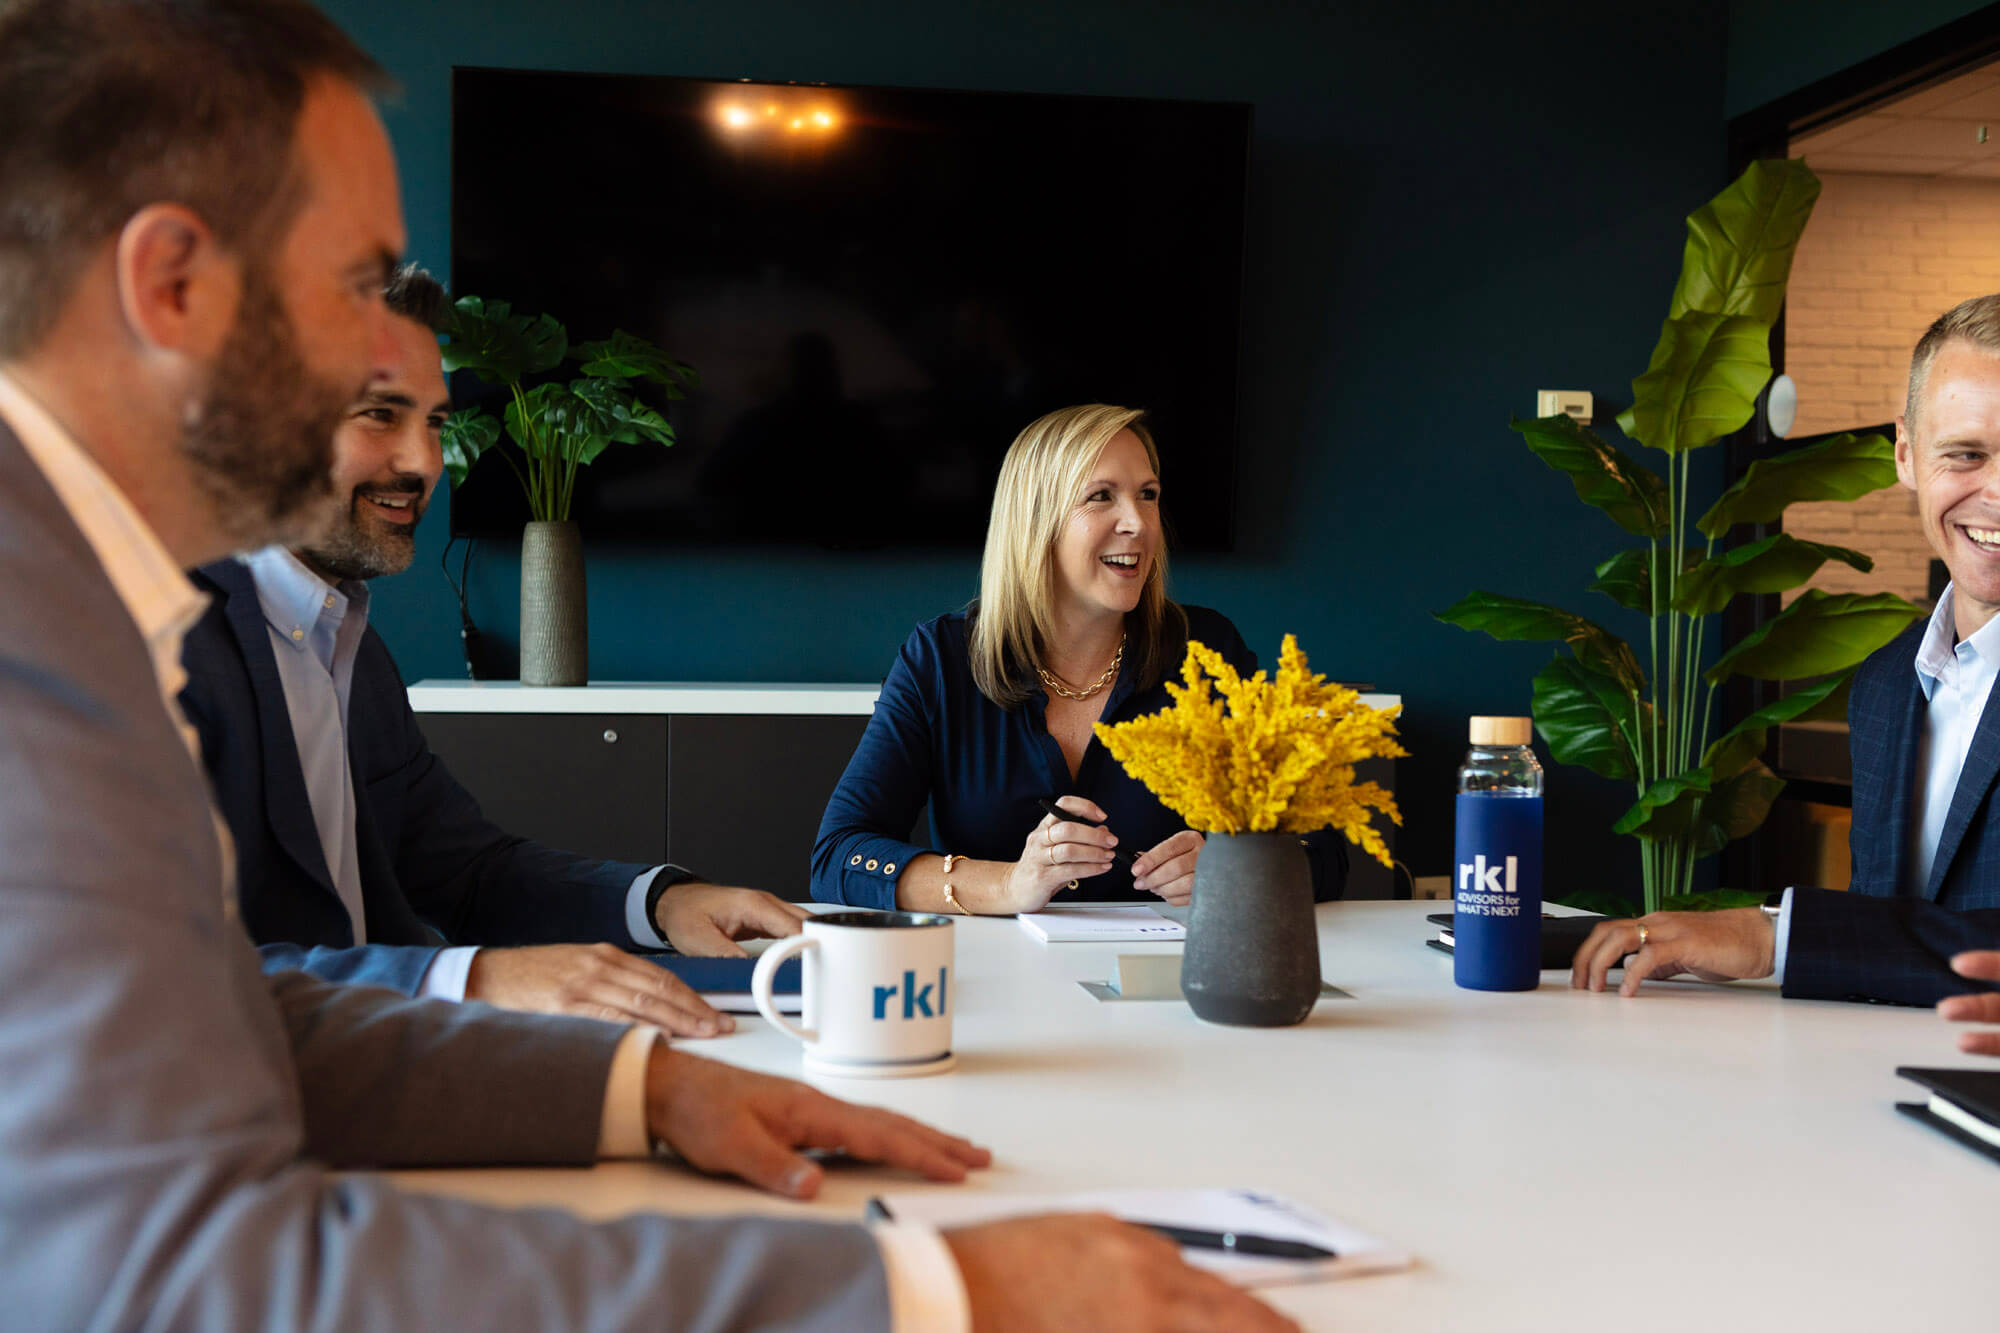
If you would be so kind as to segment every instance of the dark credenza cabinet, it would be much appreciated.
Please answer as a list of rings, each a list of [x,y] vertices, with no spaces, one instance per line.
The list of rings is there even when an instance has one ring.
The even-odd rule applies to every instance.
[[[864,685],[594,685],[578,689],[542,689],[501,682],[464,683],[425,681],[410,688],[411,701],[431,747],[496,824],[514,833],[582,854],[646,863],[672,860],[715,882],[761,888],[791,900],[808,900],[811,849],[824,808],[868,720],[878,688]],[[1394,882],[1385,868],[1356,851],[1351,855],[1350,898],[1392,898]],[[1393,764],[1372,760],[1360,775],[1394,789]],[[928,812],[918,817],[911,841],[928,843]]]
[[[763,888],[789,899],[806,900],[812,845],[823,810],[869,718],[875,687],[596,686],[566,690],[424,682],[410,688],[412,702],[430,746],[495,823],[515,833],[583,854],[648,863],[669,861],[688,866],[712,881]]]

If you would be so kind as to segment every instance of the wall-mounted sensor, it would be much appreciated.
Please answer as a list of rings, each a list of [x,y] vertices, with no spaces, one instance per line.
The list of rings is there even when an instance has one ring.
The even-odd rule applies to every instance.
[[[1537,417],[1567,415],[1582,425],[1591,425],[1593,414],[1593,397],[1589,391],[1539,390],[1537,394]]]

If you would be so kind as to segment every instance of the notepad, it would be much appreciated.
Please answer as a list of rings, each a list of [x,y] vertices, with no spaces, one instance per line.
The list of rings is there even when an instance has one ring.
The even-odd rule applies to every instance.
[[[1028,933],[1046,943],[1063,942],[1094,942],[1099,943],[1149,941],[1173,942],[1185,940],[1185,926],[1165,917],[1146,905],[1094,905],[1047,907],[1042,912],[1021,914],[1018,919]]]
[[[919,1222],[935,1227],[964,1226],[1047,1212],[1107,1212],[1124,1220],[1300,1241],[1333,1251],[1334,1259],[1278,1259],[1189,1246],[1181,1248],[1183,1259],[1243,1287],[1264,1287],[1342,1278],[1407,1269],[1413,1262],[1408,1254],[1346,1224],[1328,1218],[1281,1195],[1250,1189],[1128,1189],[1052,1195],[1000,1195],[965,1186],[945,1190],[897,1193],[870,1200],[870,1218]]]
[[[713,1008],[721,1012],[751,1014],[758,1012],[750,991],[751,978],[757,963],[757,958],[699,957],[668,953],[653,953],[642,956],[678,977],[698,993]],[[773,982],[773,1003],[781,1013],[796,1014],[802,1011],[802,971],[798,959],[790,959],[779,966]]]

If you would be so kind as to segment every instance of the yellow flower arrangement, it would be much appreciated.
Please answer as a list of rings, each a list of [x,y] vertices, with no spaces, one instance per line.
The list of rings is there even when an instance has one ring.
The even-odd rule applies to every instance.
[[[1375,782],[1355,783],[1354,765],[1365,758],[1407,755],[1395,739],[1394,721],[1401,708],[1375,709],[1360,704],[1358,693],[1311,673],[1293,634],[1285,636],[1275,679],[1260,670],[1247,680],[1215,651],[1192,640],[1181,673],[1186,685],[1166,684],[1173,707],[1116,725],[1096,724],[1095,733],[1127,771],[1197,830],[1228,834],[1275,831],[1305,833],[1332,826],[1387,866],[1392,859],[1380,834],[1370,824],[1370,810],[1379,810],[1399,826],[1402,818],[1392,795]],[[1209,675],[1221,695],[1211,694]]]

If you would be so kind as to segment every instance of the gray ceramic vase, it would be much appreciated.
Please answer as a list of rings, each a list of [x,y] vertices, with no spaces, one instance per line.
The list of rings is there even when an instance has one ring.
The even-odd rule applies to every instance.
[[[1295,834],[1255,833],[1240,835],[1209,834],[1197,865],[1181,975],[1183,992],[1196,1015],[1210,1023],[1266,1027],[1297,1025],[1309,1015],[1320,993],[1321,977],[1310,869],[1305,850]]]
[[[520,682],[532,686],[583,686],[588,682],[586,586],[580,531],[575,522],[532,521],[524,527],[521,565]]]

